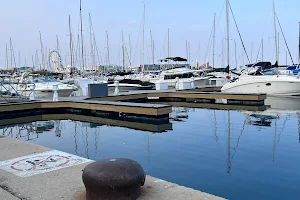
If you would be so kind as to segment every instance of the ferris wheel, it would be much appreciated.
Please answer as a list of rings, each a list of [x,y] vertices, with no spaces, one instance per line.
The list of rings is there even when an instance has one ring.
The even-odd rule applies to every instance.
[[[49,60],[50,68],[54,71],[62,66],[61,63],[61,57],[58,51],[54,50],[50,52],[49,56]]]

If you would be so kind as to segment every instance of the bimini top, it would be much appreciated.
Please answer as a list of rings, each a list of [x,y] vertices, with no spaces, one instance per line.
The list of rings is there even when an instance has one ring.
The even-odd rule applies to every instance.
[[[186,62],[187,60],[187,59],[180,57],[168,57],[164,59],[159,60],[161,61],[159,62],[166,62],[172,60],[170,61],[174,61],[177,62],[175,61],[180,62]]]
[[[251,64],[247,64],[246,67],[262,67],[263,70],[273,68],[271,67],[275,67],[276,63],[274,66],[270,63],[272,62],[257,62],[259,63]]]

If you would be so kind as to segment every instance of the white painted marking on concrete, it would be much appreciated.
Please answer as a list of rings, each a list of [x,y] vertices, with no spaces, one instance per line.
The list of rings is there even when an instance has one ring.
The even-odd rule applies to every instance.
[[[27,177],[53,171],[60,169],[69,167],[81,164],[92,161],[92,160],[87,159],[70,154],[56,150],[53,150],[41,153],[29,155],[9,160],[0,162],[0,169],[10,172],[18,176],[23,177]]]

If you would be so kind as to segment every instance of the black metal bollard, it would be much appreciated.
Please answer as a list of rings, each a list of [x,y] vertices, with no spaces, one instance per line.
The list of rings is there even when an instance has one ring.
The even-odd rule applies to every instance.
[[[128,159],[118,158],[113,159],[106,159],[101,161],[97,161],[88,165],[84,168],[82,177],[84,184],[86,188],[86,200],[136,200],[141,194],[140,187],[144,185],[146,176],[146,174],[140,164],[135,161]]]

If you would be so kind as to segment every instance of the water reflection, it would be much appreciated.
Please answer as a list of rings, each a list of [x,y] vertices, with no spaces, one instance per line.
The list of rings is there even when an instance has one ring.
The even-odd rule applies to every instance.
[[[149,131],[152,124],[112,121],[100,120],[91,117],[73,116],[43,116],[44,121],[40,121],[38,126],[41,131],[37,131],[37,123],[33,122],[10,126],[2,126],[1,131],[5,135],[31,141],[39,144],[96,160],[111,157],[126,157],[134,159],[140,162],[149,174],[164,179],[230,199],[256,199],[257,195],[265,199],[282,199],[282,194],[287,195],[287,199],[292,199],[299,194],[297,186],[300,182],[300,173],[297,166],[300,166],[300,159],[298,155],[299,146],[300,98],[271,98],[266,101],[267,109],[263,111],[237,111],[204,109],[181,107],[174,107],[170,117],[170,122],[172,129],[163,131],[159,133]],[[288,193],[285,188],[289,188]]]

